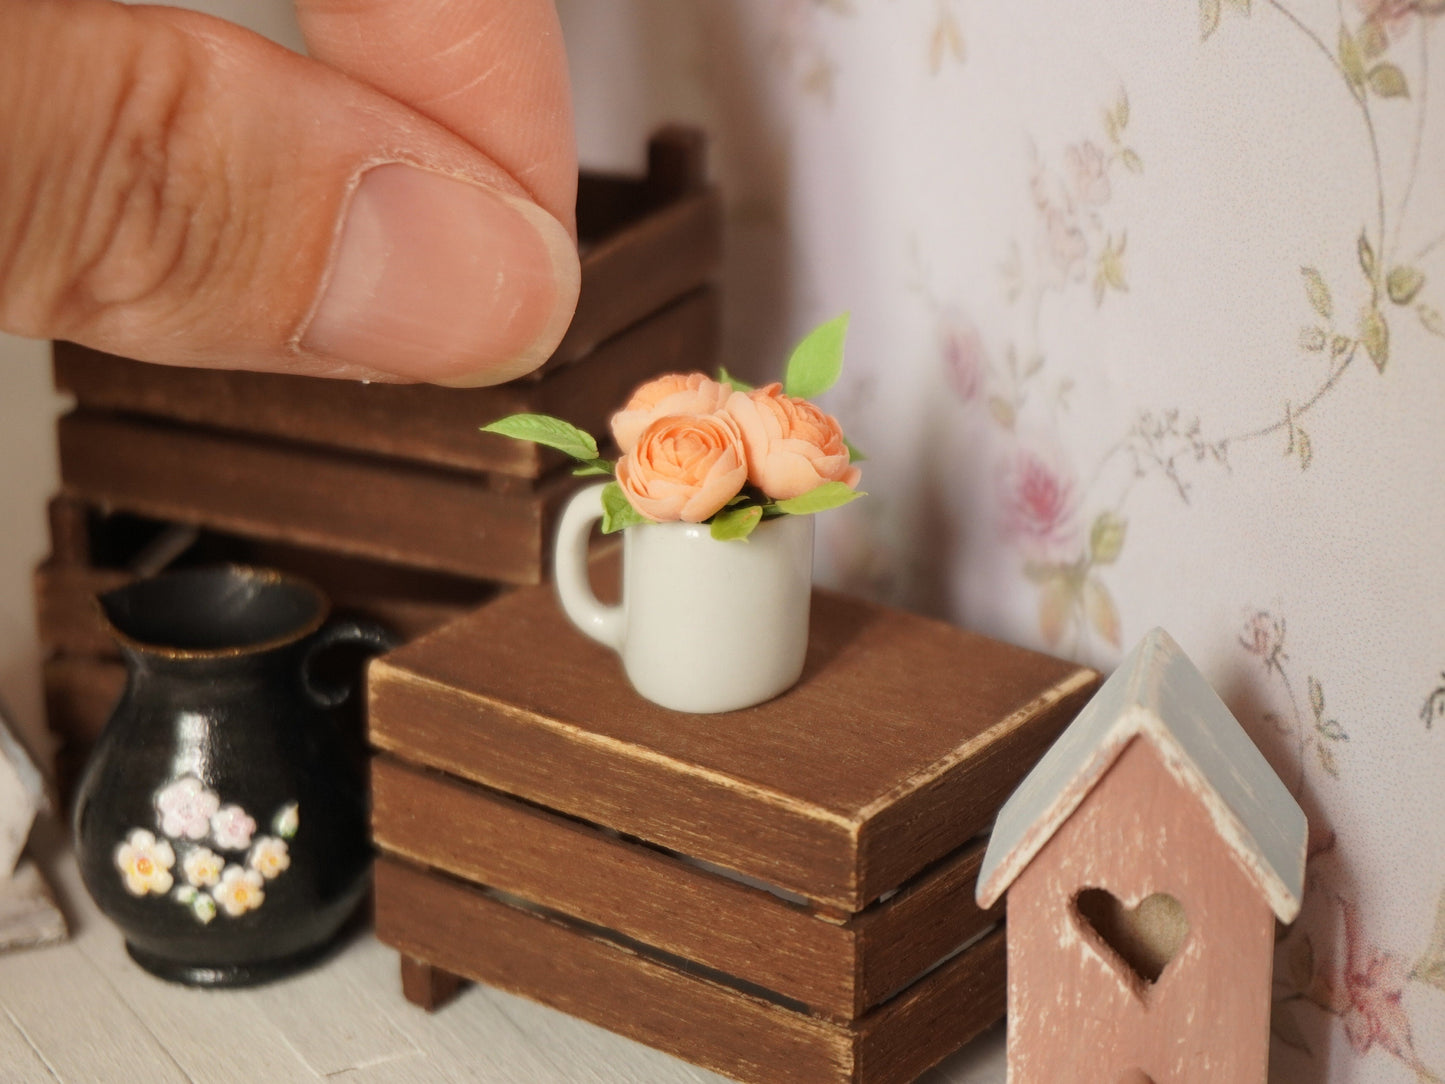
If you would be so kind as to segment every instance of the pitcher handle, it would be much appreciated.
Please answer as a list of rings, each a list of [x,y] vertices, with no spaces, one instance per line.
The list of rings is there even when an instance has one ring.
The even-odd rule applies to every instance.
[[[353,620],[341,620],[328,625],[319,631],[306,651],[301,670],[303,688],[312,701],[321,708],[335,708],[344,703],[351,695],[354,683],[347,681],[319,681],[312,672],[314,659],[324,651],[341,644],[354,644],[375,649],[378,654],[400,645],[400,639],[381,626],[372,622]]]
[[[622,607],[602,604],[592,590],[588,576],[589,541],[592,524],[603,517],[601,495],[607,483],[588,486],[574,495],[564,509],[557,531],[553,568],[557,593],[564,612],[576,627],[591,638],[614,650],[620,650],[622,638]]]

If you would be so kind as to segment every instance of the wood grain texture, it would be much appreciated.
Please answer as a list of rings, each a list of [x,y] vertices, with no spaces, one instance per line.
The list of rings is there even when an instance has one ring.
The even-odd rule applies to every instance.
[[[478,432],[478,427],[514,412],[541,412],[561,417],[600,437],[609,418],[638,383],[667,370],[712,368],[716,358],[719,298],[712,288],[700,288],[612,337],[579,363],[552,371],[542,379],[474,389],[455,389],[426,385],[369,384],[278,374],[152,365],[116,357],[74,344],[57,342],[54,347],[55,385],[90,410],[132,414],[233,432],[371,454],[471,472],[497,472],[501,477],[488,480],[493,490],[538,477],[564,464],[565,456],[531,443]]]
[[[548,564],[552,523],[559,506],[581,481],[565,470],[526,495],[495,495],[477,476],[186,427],[129,420],[77,410],[61,419],[58,426],[62,484],[67,495],[150,517],[198,525],[248,537],[312,547],[375,560],[513,584],[540,583]]]
[[[382,850],[501,891],[756,984],[838,1020],[851,1020],[903,987],[998,918],[973,905],[973,882],[982,854],[982,844],[973,844],[936,866],[899,894],[841,925],[819,918],[808,908],[675,857],[434,772],[416,769],[383,754],[372,761],[373,835]]]
[[[1129,743],[1084,801],[1050,838],[1014,882],[1008,894],[1009,1078],[1011,1084],[1063,1084],[1118,1080],[1137,1069],[1155,1081],[1188,1084],[1223,1081],[1263,1084],[1267,1077],[1272,963],[1275,917],[1249,873],[1221,837],[1203,801],[1176,780],[1147,735]],[[1144,983],[1075,910],[1074,897],[1088,887],[1104,888],[1131,909],[1158,891],[1182,903],[1190,930],[1181,948],[1154,984]]]
[[[452,999],[460,990],[463,980],[454,974],[402,953],[400,960],[401,981],[403,995],[408,1001],[429,1012],[434,1011]]]
[[[49,658],[41,665],[47,717],[52,731],[65,744],[74,744],[88,749],[103,729],[125,685],[126,676],[123,664],[114,659],[62,655]]]
[[[768,882],[822,904],[853,913],[968,841],[990,823],[1000,799],[1032,765],[1035,752],[1056,736],[1098,682],[1092,671],[903,613],[821,592],[815,594],[808,662],[801,683],[777,699],[744,711],[706,716],[670,712],[638,697],[628,686],[615,656],[571,628],[547,589],[514,593],[372,664],[370,717],[373,744],[408,759]]]
[[[448,970],[530,997],[711,1069],[747,1081],[788,1080],[797,1084],[890,1084],[911,1079],[993,1021],[1002,1009],[1002,936],[997,932],[944,965],[901,996],[850,1026],[823,1021],[638,954],[614,942],[549,918],[512,907],[459,882],[383,857],[376,873],[378,937],[407,955],[427,961],[443,961]]]

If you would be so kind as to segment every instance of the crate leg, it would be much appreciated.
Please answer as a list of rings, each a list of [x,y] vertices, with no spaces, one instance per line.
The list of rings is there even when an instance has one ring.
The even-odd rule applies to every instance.
[[[444,1005],[455,996],[463,982],[461,977],[402,953],[400,965],[403,993],[407,1000],[429,1012],[434,1011]]]

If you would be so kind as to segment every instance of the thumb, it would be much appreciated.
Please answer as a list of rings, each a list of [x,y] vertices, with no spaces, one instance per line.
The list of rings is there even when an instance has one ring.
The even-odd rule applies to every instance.
[[[165,363],[472,385],[503,381],[535,368],[550,355],[570,322],[580,280],[576,249],[567,228],[536,204],[511,175],[458,137],[386,96],[230,24],[176,9],[127,7],[102,0],[18,0],[0,5],[0,328],[24,335],[70,339],[110,352]]]

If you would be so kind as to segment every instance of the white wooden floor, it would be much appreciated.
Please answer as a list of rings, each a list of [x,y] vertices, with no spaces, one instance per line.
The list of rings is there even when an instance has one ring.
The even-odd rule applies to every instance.
[[[352,1084],[419,1084],[436,1081],[528,1084],[721,1084],[723,1078],[545,1007],[485,987],[469,987],[443,1010],[429,1016],[401,998],[396,956],[366,932],[328,964],[296,978],[249,991],[197,991],[165,983],[138,969],[125,953],[119,933],[89,904],[58,825],[41,825],[32,846],[72,925],[72,939],[64,945],[0,955],[0,1080],[7,1084],[204,1084],[288,1084],[334,1078]],[[927,1084],[1001,1084],[1004,1078],[1001,1030],[997,1028],[924,1077]]]

